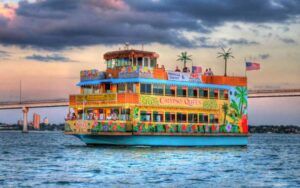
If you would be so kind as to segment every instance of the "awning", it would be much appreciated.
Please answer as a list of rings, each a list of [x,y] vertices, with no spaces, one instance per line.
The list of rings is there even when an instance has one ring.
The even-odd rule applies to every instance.
[[[109,79],[97,80],[86,81],[82,81],[77,84],[77,86],[94,85],[95,85],[103,83],[110,83],[114,84],[127,83],[136,83],[155,84],[174,85],[178,86],[197,87],[207,88],[220,89],[229,89],[233,87],[234,86],[222,85],[208,84],[196,82],[178,81],[164,80],[149,78],[113,78]]]
[[[92,85],[97,85],[103,83],[107,83],[111,82],[112,79],[105,79],[101,80],[94,80],[82,81],[77,84],[77,86],[81,86]]]

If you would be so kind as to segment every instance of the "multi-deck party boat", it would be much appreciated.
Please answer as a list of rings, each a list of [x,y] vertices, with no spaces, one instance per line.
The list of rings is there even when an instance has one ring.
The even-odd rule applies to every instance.
[[[87,144],[114,145],[173,146],[243,146],[248,144],[247,109],[247,77],[215,76],[209,76],[201,74],[201,67],[193,66],[190,73],[186,68],[184,72],[178,70],[174,71],[166,71],[163,65],[159,66],[157,62],[159,55],[154,52],[127,49],[105,53],[104,57],[107,68],[104,72],[96,70],[84,70],[80,72],[80,81],[77,85],[80,89],[80,95],[69,95],[69,113],[66,120],[65,133],[75,135]]]

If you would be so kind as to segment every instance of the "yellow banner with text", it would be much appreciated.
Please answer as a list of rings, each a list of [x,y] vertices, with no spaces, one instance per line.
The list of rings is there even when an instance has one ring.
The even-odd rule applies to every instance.
[[[116,101],[117,97],[115,93],[109,93],[107,94],[100,94],[82,95],[70,95],[69,99],[70,105],[77,105],[88,104],[98,102],[105,102]]]
[[[214,99],[201,99],[191,98],[187,98],[181,97],[183,98],[176,97],[160,96],[140,95],[140,105],[151,106],[159,106],[178,107],[189,107],[193,108],[212,109],[218,109],[219,107],[218,101]]]

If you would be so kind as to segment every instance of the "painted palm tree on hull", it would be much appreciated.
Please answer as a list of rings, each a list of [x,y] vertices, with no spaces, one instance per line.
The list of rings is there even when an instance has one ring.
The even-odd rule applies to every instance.
[[[246,108],[248,104],[247,103],[247,88],[243,87],[237,87],[236,89],[237,95],[236,93],[236,98],[239,99],[239,110],[240,114],[242,114],[243,116],[244,112],[245,107]]]
[[[223,58],[225,63],[225,71],[224,76],[227,76],[227,63],[228,59],[233,58],[235,57],[233,55],[232,57],[232,52],[230,47],[228,50],[223,49],[225,48],[220,48],[222,49],[222,52],[218,52],[217,54],[219,55],[216,57],[221,58]]]
[[[189,61],[192,61],[191,57],[193,57],[191,55],[187,55],[187,52],[181,52],[181,55],[178,55],[178,57],[177,61],[180,61],[184,63],[184,67],[186,67],[186,63]]]
[[[224,119],[223,123],[225,126],[226,122],[226,119],[228,111],[229,111],[229,107],[227,103],[225,103],[222,105],[222,109],[224,113]]]
[[[247,100],[247,88],[243,87],[236,87],[236,91],[234,91],[234,94],[236,98],[236,100],[231,100],[230,107],[231,111],[228,115],[233,121],[234,123],[238,123],[238,121],[243,117],[241,116],[246,115],[245,109],[246,109],[248,105]]]

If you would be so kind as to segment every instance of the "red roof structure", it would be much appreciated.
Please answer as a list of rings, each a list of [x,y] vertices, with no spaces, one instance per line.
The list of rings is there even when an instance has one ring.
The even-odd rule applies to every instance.
[[[153,52],[139,50],[135,50],[131,49],[133,50],[126,50],[114,51],[108,52],[104,54],[104,59],[107,60],[115,59],[120,58],[133,58],[144,57],[157,58],[160,56],[157,53]]]

